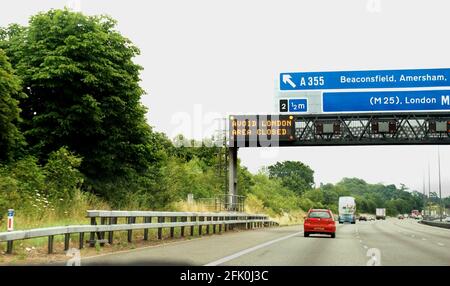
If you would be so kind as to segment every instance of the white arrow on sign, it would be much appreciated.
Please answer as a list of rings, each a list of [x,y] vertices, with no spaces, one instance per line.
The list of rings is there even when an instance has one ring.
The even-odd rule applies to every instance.
[[[291,85],[294,89],[296,86],[296,84],[290,79],[292,79],[291,75],[287,74],[284,74],[282,77],[283,82],[284,84],[289,83],[289,85]]]

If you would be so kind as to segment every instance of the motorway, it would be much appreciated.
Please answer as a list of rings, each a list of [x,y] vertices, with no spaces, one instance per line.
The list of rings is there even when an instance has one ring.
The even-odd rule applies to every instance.
[[[392,218],[383,221],[358,222],[354,225],[348,224],[338,225],[335,240],[326,236],[312,236],[308,238],[304,237],[301,225],[232,232],[186,240],[111,254],[84,258],[81,262],[82,265],[202,265],[257,266],[353,266],[378,265],[386,266],[395,265],[403,266],[442,265],[450,266],[450,230],[420,224],[416,221],[410,219],[400,220]]]

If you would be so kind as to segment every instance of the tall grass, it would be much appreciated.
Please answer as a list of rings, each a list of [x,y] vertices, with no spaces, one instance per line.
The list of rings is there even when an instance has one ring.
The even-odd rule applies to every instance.
[[[16,210],[14,218],[14,226],[15,230],[23,230],[35,228],[66,225],[73,224],[87,224],[88,222],[86,215],[86,210],[91,209],[110,209],[109,205],[92,194],[76,191],[73,199],[69,202],[62,202],[63,205],[54,210],[48,208],[42,209],[37,213],[31,213],[21,209]],[[3,221],[0,225],[0,231],[6,231],[6,221]]]

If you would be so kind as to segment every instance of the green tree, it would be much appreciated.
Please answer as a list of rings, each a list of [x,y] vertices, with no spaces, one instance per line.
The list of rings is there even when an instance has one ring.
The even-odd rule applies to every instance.
[[[5,52],[0,48],[0,162],[9,162],[20,150],[23,147],[24,141],[23,137],[17,126],[20,120],[19,98],[23,98],[23,93],[21,93],[21,87],[19,78],[14,74],[11,65],[8,61]]]
[[[23,113],[25,135],[33,153],[44,163],[50,153],[65,145],[83,158],[80,168],[93,190],[101,193],[110,192],[109,188],[102,189],[102,185],[109,184],[115,180],[128,180],[139,174],[146,174],[156,180],[159,176],[154,169],[148,174],[150,166],[158,165],[164,156],[161,152],[160,135],[153,132],[144,119],[146,110],[139,101],[144,92],[139,85],[139,73],[142,68],[133,62],[133,58],[139,54],[138,48],[116,30],[116,21],[106,16],[88,16],[66,10],[51,10],[31,17],[28,28],[13,25],[1,32],[1,46],[5,48],[23,82],[28,97],[21,102]]]
[[[271,179],[264,174],[260,172],[259,174],[253,176],[253,180],[254,182],[249,191],[249,194],[255,196],[263,202],[264,207],[272,209],[276,213],[280,214],[293,210],[297,210],[303,206],[302,202],[297,194],[293,191],[283,186],[280,179]],[[303,203],[306,203],[308,206],[313,203],[306,199]]]
[[[281,179],[283,185],[296,193],[300,195],[304,193],[307,190],[311,189],[314,183],[314,171],[310,167],[306,165],[301,162],[295,161],[286,161],[282,162],[278,162],[274,165],[268,167],[269,175],[272,178],[277,178]]]

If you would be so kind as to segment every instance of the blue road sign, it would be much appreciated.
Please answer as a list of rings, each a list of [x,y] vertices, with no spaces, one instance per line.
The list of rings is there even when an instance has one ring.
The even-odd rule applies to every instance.
[[[280,73],[280,91],[316,90],[337,89],[354,89],[377,88],[406,88],[429,87],[439,87],[450,86],[450,68],[441,68],[437,69],[419,69],[397,70],[378,70],[356,71],[311,72],[306,72]]]
[[[289,99],[289,105],[288,103],[289,108],[289,112],[307,112],[307,99]]]
[[[324,92],[322,100],[323,112],[365,112],[388,111],[450,111],[450,90],[423,90],[419,91],[394,91],[360,92]]]

